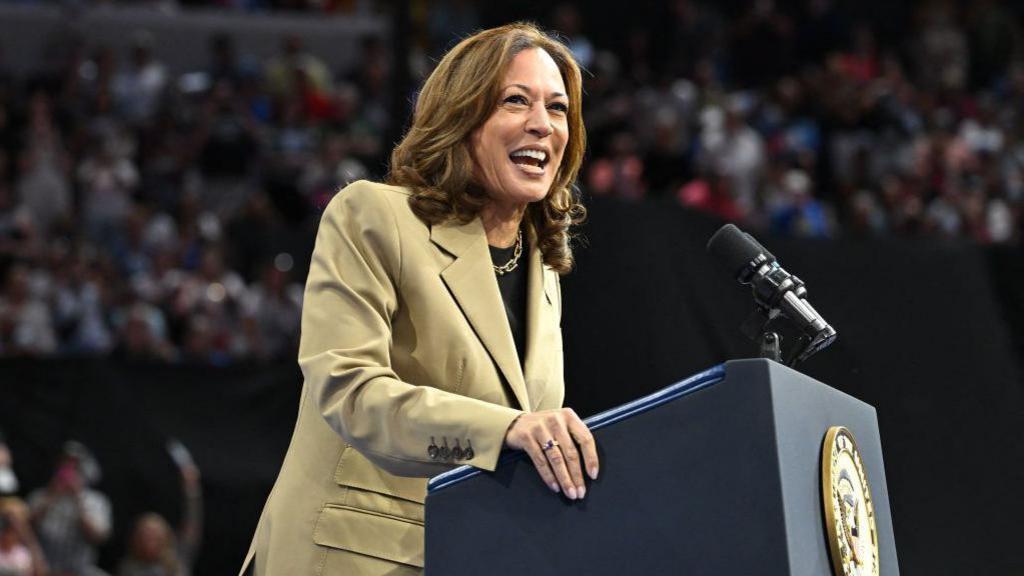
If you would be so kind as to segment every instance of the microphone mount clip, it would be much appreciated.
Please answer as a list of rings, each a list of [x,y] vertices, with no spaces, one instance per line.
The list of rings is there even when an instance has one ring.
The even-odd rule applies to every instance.
[[[740,327],[742,333],[760,346],[760,356],[792,367],[831,344],[836,338],[836,331],[822,320],[806,300],[807,292],[804,282],[782,269],[774,260],[761,253],[737,274],[737,280],[752,287],[755,309]],[[770,327],[779,317],[787,318],[795,312],[806,318],[816,318],[816,322],[807,323],[796,345],[783,360],[782,337]]]

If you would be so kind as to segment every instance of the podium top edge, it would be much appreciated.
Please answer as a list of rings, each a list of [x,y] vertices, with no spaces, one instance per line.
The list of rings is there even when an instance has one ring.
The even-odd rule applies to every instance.
[[[588,427],[593,431],[653,409],[666,403],[721,382],[726,375],[726,365],[720,364],[691,376],[683,380],[652,393],[614,408],[599,413],[584,420]],[[428,494],[433,493],[482,473],[481,469],[465,465],[440,474],[431,478],[428,482]],[[524,453],[508,451],[500,457],[498,466],[512,458],[522,457]]]
[[[876,408],[863,400],[823,382],[793,367],[782,364],[766,358],[748,358],[731,360],[725,362],[726,373],[743,373],[748,375],[753,372],[765,374],[770,380],[777,381],[779,376],[797,377],[805,386],[813,386],[830,390],[832,394],[837,394],[860,405],[865,409],[876,412]]]

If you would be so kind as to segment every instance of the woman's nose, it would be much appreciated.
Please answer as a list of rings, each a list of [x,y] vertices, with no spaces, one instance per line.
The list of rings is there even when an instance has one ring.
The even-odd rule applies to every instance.
[[[547,110],[542,104],[538,103],[532,107],[526,121],[525,130],[529,133],[542,138],[550,135],[553,131],[553,127]]]

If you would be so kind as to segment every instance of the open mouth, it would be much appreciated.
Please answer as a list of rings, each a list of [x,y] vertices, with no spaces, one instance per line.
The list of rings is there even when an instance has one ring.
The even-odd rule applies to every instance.
[[[509,156],[510,160],[526,172],[532,174],[542,174],[548,161],[548,155],[546,151],[535,149],[524,148],[512,152]]]

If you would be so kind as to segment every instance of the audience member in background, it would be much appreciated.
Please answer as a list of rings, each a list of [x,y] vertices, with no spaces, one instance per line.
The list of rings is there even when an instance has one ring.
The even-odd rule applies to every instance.
[[[352,182],[369,177],[369,172],[365,166],[350,154],[351,144],[347,138],[339,134],[329,132],[320,142],[318,155],[304,164],[298,182],[299,191],[310,207],[321,209],[335,192]]]
[[[641,200],[646,193],[644,178],[644,165],[636,152],[636,140],[630,132],[618,132],[612,136],[607,157],[593,160],[587,175],[587,183],[592,194],[612,196],[630,200]]]
[[[0,501],[0,576],[42,576],[48,573],[48,568],[40,546],[31,528],[28,509],[21,500],[13,497],[2,497]]]
[[[44,234],[69,217],[72,206],[72,192],[68,174],[71,163],[64,146],[60,132],[55,124],[50,99],[45,93],[37,92],[30,97],[28,124],[22,136],[21,151],[15,187],[19,207],[31,217],[32,224]]]
[[[707,110],[703,115],[703,127],[700,140],[700,160],[710,165],[718,173],[727,178],[730,184],[730,190],[737,207],[744,218],[751,216],[756,209],[757,190],[765,167],[765,154],[763,137],[747,123],[745,110],[748,105],[742,98],[736,97],[729,102],[724,110],[714,107]]]
[[[94,152],[88,154],[78,168],[77,177],[82,193],[82,215],[88,234],[105,248],[113,248],[121,239],[122,228],[132,206],[132,195],[139,181],[139,173],[132,161],[119,153],[117,145],[110,139],[105,139],[94,146]]]
[[[199,469],[194,463],[186,448],[178,441],[172,440],[167,448],[181,472],[184,506],[183,515],[177,532],[173,531],[167,521],[157,513],[146,513],[137,519],[131,534],[126,555],[119,565],[117,576],[190,576],[202,536],[202,495]]]
[[[207,45],[209,60],[207,71],[208,77],[212,83],[221,82],[226,82],[236,89],[240,85],[242,67],[235,42],[232,36],[225,32],[217,32],[210,37]]]
[[[50,565],[52,576],[97,576],[105,573],[95,566],[98,546],[108,539],[111,531],[111,508],[108,499],[101,493],[90,488],[100,479],[100,467],[95,458],[85,446],[75,441],[70,441],[65,444],[53,477],[48,485],[33,492],[28,498],[32,522],[36,529],[41,547]]]
[[[732,221],[739,221],[741,217],[741,212],[731,194],[729,187],[729,178],[716,171],[713,167],[699,166],[694,179],[680,187],[676,194],[676,198],[681,205],[715,215],[725,220]]]
[[[136,301],[118,310],[115,319],[119,331],[118,346],[112,350],[113,357],[122,359],[174,361],[176,357],[176,352],[167,340],[167,326],[165,317],[160,309],[144,301]]]
[[[13,469],[13,463],[11,453],[1,430],[0,432],[0,497],[13,496],[17,495],[19,488],[19,483]]]
[[[234,271],[226,267],[222,252],[219,247],[208,247],[202,254],[198,270],[181,284],[173,304],[174,313],[179,319],[186,320],[195,314],[204,314],[215,319],[226,328],[230,327],[233,311],[239,306],[246,291],[244,280]]]
[[[292,265],[290,256],[283,254],[277,258],[275,263],[264,266],[260,280],[248,290],[241,304],[243,318],[252,319],[258,332],[258,340],[262,345],[255,357],[278,360],[287,358],[295,354],[293,335],[298,333],[300,327],[303,287],[299,284],[291,281],[288,273]]]
[[[782,172],[777,192],[769,198],[768,212],[770,228],[774,233],[789,236],[816,237],[830,237],[833,227],[831,215],[824,205],[813,196],[813,183],[806,173],[798,169],[789,169]]]
[[[0,350],[9,355],[24,355],[33,356],[53,354],[57,349],[57,337],[54,329],[51,312],[47,302],[39,297],[39,291],[32,290],[33,277],[45,277],[46,272],[34,270],[23,264],[16,264],[9,269],[5,289],[0,295]]]
[[[152,56],[155,39],[148,31],[139,30],[132,35],[129,61],[126,67],[117,74],[114,80],[114,89],[118,106],[123,117],[131,124],[137,126],[145,125],[152,120],[169,81],[168,72],[165,66]]]
[[[222,217],[235,212],[244,203],[249,187],[245,180],[253,169],[259,156],[260,132],[252,111],[247,109],[230,83],[222,80],[214,84],[206,100],[203,104],[199,122],[191,135],[191,155],[199,172],[203,176],[202,204]]]
[[[143,515],[137,519],[131,534],[127,556],[123,559],[117,572],[117,576],[185,576],[185,571],[177,552],[177,543],[173,532],[165,519],[157,513],[151,512]]]
[[[593,63],[595,50],[593,43],[582,33],[582,17],[576,5],[564,2],[556,5],[553,10],[553,20],[554,28],[564,35],[566,44],[581,67],[589,69]]]
[[[272,58],[267,64],[265,71],[265,77],[268,89],[274,97],[286,97],[294,95],[298,88],[295,84],[296,76],[296,71],[302,71],[312,87],[321,92],[325,92],[330,89],[332,82],[332,75],[326,64],[313,54],[305,50],[300,37],[292,35],[287,37],[282,41],[280,54]]]

